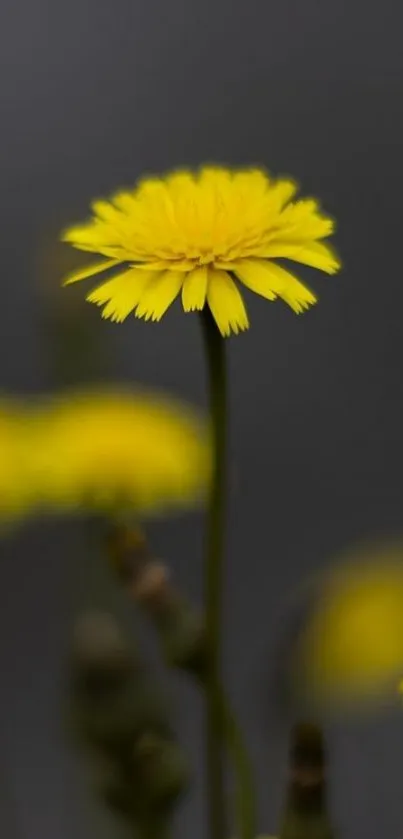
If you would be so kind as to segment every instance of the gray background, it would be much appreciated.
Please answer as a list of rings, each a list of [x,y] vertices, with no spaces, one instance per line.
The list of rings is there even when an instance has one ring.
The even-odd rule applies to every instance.
[[[286,741],[284,728],[264,694],[265,679],[283,623],[282,607],[295,584],[330,561],[336,551],[359,538],[399,534],[403,528],[402,271],[403,86],[402,13],[399,0],[265,0],[201,2],[197,0],[69,0],[3,0],[0,11],[0,129],[2,286],[0,344],[0,384],[6,392],[35,393],[53,384],[41,313],[40,280],[58,284],[66,257],[52,247],[59,227],[85,216],[89,199],[134,181],[140,173],[211,160],[232,164],[262,163],[274,172],[298,176],[305,193],[317,194],[339,221],[337,244],[346,266],[336,279],[301,270],[320,295],[320,306],[298,319],[288,309],[248,296],[252,330],[228,344],[231,379],[233,488],[229,521],[225,626],[227,682],[246,731],[259,778],[260,826],[265,833],[274,830],[281,802]],[[95,809],[63,735],[60,722],[64,675],[61,654],[75,607],[88,602],[113,603],[125,614],[124,600],[110,590],[98,560],[85,546],[79,523],[34,523],[3,543],[0,570],[1,751],[1,836],[7,839],[93,839],[115,835]],[[332,807],[343,838],[398,839],[403,835],[403,718],[396,708],[376,719],[339,725],[330,730]],[[204,404],[204,369],[196,318],[183,316],[176,306],[158,327],[130,320],[121,327],[102,322],[106,375],[161,386],[200,405]],[[179,583],[198,601],[201,595],[201,517],[197,514],[154,524],[150,532],[154,548],[169,559]],[[190,687],[174,683],[181,733],[201,774],[200,704]],[[180,811],[176,836],[199,839],[206,834],[201,783]],[[95,307],[87,312],[90,323],[99,323]]]

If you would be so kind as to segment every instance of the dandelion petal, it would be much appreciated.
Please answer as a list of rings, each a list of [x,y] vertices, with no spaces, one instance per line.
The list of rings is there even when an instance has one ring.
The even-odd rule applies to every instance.
[[[93,264],[77,270],[69,274],[63,281],[63,285],[71,284],[88,278],[97,274],[105,271],[119,264],[121,260],[114,260],[108,259],[101,262]]]
[[[270,261],[257,259],[255,260],[245,260],[238,263],[234,269],[236,276],[249,288],[254,292],[270,300],[280,297],[292,308],[295,313],[300,313],[316,302],[316,296],[296,278],[289,272]]]
[[[205,304],[207,291],[208,273],[207,266],[203,266],[192,271],[188,274],[185,280],[182,291],[182,301],[185,312],[198,310],[202,310]]]
[[[147,288],[141,298],[135,312],[136,317],[143,318],[147,320],[159,321],[180,292],[184,279],[184,273],[180,271],[166,271],[155,279]]]
[[[223,337],[227,337],[233,332],[236,334],[247,329],[249,325],[248,317],[242,297],[235,284],[227,273],[224,271],[213,269],[209,269],[208,274],[208,282],[207,301],[220,332]]]
[[[341,266],[340,260],[332,248],[319,242],[297,243],[293,244],[281,242],[276,242],[263,248],[260,256],[264,258],[280,258],[289,259],[318,269],[330,275],[337,273]]]
[[[104,318],[109,318],[116,322],[123,322],[130,313],[134,310],[146,288],[156,276],[155,272],[151,272],[147,273],[143,270],[131,269],[102,284],[92,291],[87,297],[87,301],[100,305],[107,304],[101,313]]]
[[[243,260],[233,264],[233,271],[237,277],[248,288],[255,293],[260,295],[272,301],[278,296],[277,283],[275,290],[265,269],[267,265],[262,260]]]

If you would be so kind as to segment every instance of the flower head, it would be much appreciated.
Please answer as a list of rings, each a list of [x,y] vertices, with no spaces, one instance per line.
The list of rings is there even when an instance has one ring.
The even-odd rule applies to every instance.
[[[344,563],[329,573],[319,592],[317,603],[300,639],[297,660],[299,669],[305,683],[313,694],[321,701],[371,700],[396,683],[403,670],[403,555],[402,546],[382,546],[366,555],[353,555],[350,562]]]
[[[38,408],[32,417],[36,456],[35,471],[39,503],[46,509],[71,509],[89,506],[103,510],[114,508],[120,505],[142,515],[191,504],[202,496],[208,484],[210,472],[210,449],[208,435],[189,409],[158,397],[110,390],[106,391],[80,392],[53,399]]]
[[[105,259],[81,269],[65,278],[66,284],[89,278],[112,269],[117,272],[88,294],[86,299],[103,307],[103,317],[122,322],[131,313],[147,320],[159,321],[180,293],[185,312],[201,310],[208,305],[223,337],[245,330],[249,324],[246,309],[236,281],[270,301],[280,298],[298,314],[316,302],[316,296],[290,272],[273,260],[286,259],[317,268],[332,275],[340,268],[339,260],[324,241],[333,231],[333,220],[321,214],[317,201],[310,199],[293,200],[298,187],[290,180],[273,180],[262,170],[232,171],[223,168],[206,167],[195,173],[185,171],[143,180],[133,190],[116,193],[109,201],[99,200],[92,203],[92,219],[65,231],[63,239],[78,249],[102,255]]]

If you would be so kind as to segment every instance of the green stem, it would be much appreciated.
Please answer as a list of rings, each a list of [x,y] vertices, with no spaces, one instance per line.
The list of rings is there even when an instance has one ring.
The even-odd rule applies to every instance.
[[[221,711],[225,737],[225,742],[234,767],[235,785],[236,818],[240,839],[254,839],[257,835],[257,806],[254,781],[248,754],[244,744],[243,737],[237,721],[227,701],[223,690],[221,688]]]
[[[222,712],[221,697],[219,688],[221,665],[221,616],[225,515],[226,475],[226,370],[224,342],[207,306],[201,314],[208,368],[213,442],[213,475],[209,507],[205,567],[206,658],[206,780],[208,812],[209,839],[226,839],[228,832],[226,813],[225,786],[223,754]]]

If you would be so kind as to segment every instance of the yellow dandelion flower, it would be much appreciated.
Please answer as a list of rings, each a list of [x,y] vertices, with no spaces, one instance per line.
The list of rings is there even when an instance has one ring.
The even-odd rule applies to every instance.
[[[37,409],[32,419],[35,426],[36,480],[41,503],[44,508],[68,510],[87,506],[107,510],[120,505],[139,514],[144,515],[175,507],[187,506],[200,499],[207,487],[210,475],[210,450],[209,437],[190,409],[159,397],[116,391],[75,392],[67,396],[55,398]]]
[[[403,670],[403,546],[381,547],[366,558],[354,556],[352,562],[344,565],[329,574],[320,594],[320,598],[303,635],[299,649],[299,665],[304,677],[319,698],[330,700],[372,699],[385,690],[391,683],[395,684]]]
[[[285,259],[317,268],[329,274],[335,274],[341,266],[337,256],[324,241],[334,230],[334,222],[322,214],[316,199],[293,200],[298,188],[295,183],[286,179],[273,180],[262,170],[234,171],[218,167],[205,167],[196,173],[184,171],[144,180],[131,191],[118,192],[108,200],[97,200],[92,203],[92,218],[86,223],[67,229],[61,238],[76,248],[101,255],[105,258],[71,274],[65,280],[66,284],[83,280],[113,269],[114,275],[89,293],[86,300],[103,307],[102,316],[122,323],[130,313],[147,320],[159,321],[176,298],[180,295],[185,313],[209,307],[222,335],[226,336],[249,328],[248,316],[236,280],[252,291],[271,301],[280,298],[298,314],[316,302],[316,296],[288,270],[273,260]]]

